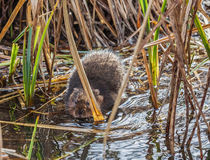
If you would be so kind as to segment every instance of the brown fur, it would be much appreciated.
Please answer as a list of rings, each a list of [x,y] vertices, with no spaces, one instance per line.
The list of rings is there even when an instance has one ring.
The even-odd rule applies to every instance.
[[[89,103],[88,99],[86,95],[86,94],[83,89],[75,88],[74,89],[74,90],[70,96],[69,101],[69,108],[68,108],[70,115],[71,115],[76,118],[88,118],[92,116],[92,114]],[[93,92],[96,98],[97,102],[99,106],[101,105],[103,101],[103,97],[100,93],[98,89],[93,89]]]
[[[117,56],[111,52],[107,50],[101,50],[99,51],[95,51],[90,54],[86,55],[82,60],[83,65],[90,84],[99,106],[103,112],[111,110],[118,91],[120,87],[123,77],[123,68]],[[89,102],[81,84],[78,74],[76,70],[74,70],[71,77],[70,76],[68,88],[65,101],[66,101],[66,107],[70,115],[76,118],[88,118],[92,117],[92,113],[90,109]]]

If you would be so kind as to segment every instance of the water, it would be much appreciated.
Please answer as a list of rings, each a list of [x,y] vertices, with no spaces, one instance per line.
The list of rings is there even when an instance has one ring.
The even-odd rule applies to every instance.
[[[169,159],[171,156],[165,144],[165,128],[168,108],[168,104],[162,105],[161,113],[157,116],[159,110],[155,111],[151,108],[148,98],[149,94],[145,94],[132,96],[125,101],[120,107],[119,111],[116,118],[112,124],[112,130],[108,140],[108,144],[106,148],[106,159]],[[49,158],[53,159],[60,156],[68,154],[76,149],[79,150],[66,157],[66,159],[103,159],[103,137],[101,134],[72,132],[46,129],[38,129],[36,137],[35,147],[34,160],[38,155],[45,159]],[[4,148],[14,149],[21,154],[26,150],[30,142],[30,138],[32,133],[32,128],[24,127],[19,127],[19,129],[14,129],[14,126],[8,126],[7,129],[3,129]],[[193,139],[189,152],[181,152],[181,149],[177,143],[175,145],[175,159],[190,159],[191,155],[195,159],[199,159],[200,153],[198,148],[199,146],[197,136],[197,132]],[[183,105],[177,107],[177,116],[175,141],[178,142],[179,135],[183,134],[185,127],[185,109]],[[86,122],[79,123],[78,121],[70,120],[67,117],[66,121],[60,122],[56,125],[69,126],[78,126],[84,128],[90,128],[105,129],[107,123],[96,125]],[[205,123],[201,120],[200,126],[203,151],[205,158],[210,151],[210,144],[207,135]],[[207,101],[203,111],[209,122],[210,116],[210,108],[206,105],[210,102]],[[89,141],[95,138],[98,138],[89,145],[78,149],[81,145],[85,144]],[[46,117],[42,116],[42,122],[56,123]],[[152,121],[154,114],[158,117],[157,123]],[[191,132],[195,119],[191,123],[189,131]],[[210,95],[208,94],[208,101],[209,99]]]
[[[154,111],[149,100],[150,94],[148,89],[142,90],[137,88],[142,86],[142,84],[137,84],[134,78],[136,74],[141,75],[142,70],[136,70],[126,91],[124,102],[120,106],[116,117],[112,124],[112,125],[106,148],[105,155],[106,159],[114,160],[123,159],[121,160],[128,159],[136,160],[143,159],[173,159],[167,147],[165,137],[165,130],[167,121],[169,92],[170,88],[170,75],[164,72],[160,80],[159,100],[162,104],[159,110]],[[104,159],[103,144],[103,136],[101,133],[79,132],[75,132],[38,128],[36,135],[36,140],[34,146],[33,159],[54,159],[63,156],[67,156],[63,159],[77,160],[84,159],[90,160],[94,159],[99,160]],[[185,115],[186,110],[184,100],[183,91],[180,90],[176,115],[175,138],[175,154],[174,159],[200,159],[200,153],[197,133],[197,129],[196,131],[189,150],[185,148],[181,149],[180,145],[182,141],[185,129]],[[41,115],[39,123],[57,125],[61,126],[76,127],[105,130],[107,123],[98,124],[98,125],[87,122],[83,122],[72,119],[62,111],[64,104],[62,98],[58,98],[55,102],[56,105],[48,106],[41,112],[52,114],[46,115]],[[5,148],[14,149],[17,153],[25,156],[29,146],[33,128],[25,127],[20,127],[11,125],[3,126],[3,147]],[[11,109],[12,103],[8,103],[11,105],[5,104],[0,107],[1,120],[10,120],[13,116],[13,120],[26,114],[26,113],[16,108]],[[200,126],[202,146],[202,150],[204,155],[204,159],[210,159],[210,145],[207,131],[207,127],[202,118],[200,120]],[[201,101],[206,77],[207,70],[201,66],[201,68],[203,75],[199,82],[195,80],[191,82],[194,86],[194,90],[199,102]],[[210,90],[209,88],[203,110],[208,123],[210,119]],[[34,123],[35,121],[36,113],[24,119],[24,123]],[[189,126],[188,139],[195,122],[193,118]],[[146,75],[139,78],[141,81],[145,80]],[[205,65],[208,66],[209,62]]]

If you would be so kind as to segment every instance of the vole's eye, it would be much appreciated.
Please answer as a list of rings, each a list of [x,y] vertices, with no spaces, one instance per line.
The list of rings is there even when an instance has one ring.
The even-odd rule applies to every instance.
[[[89,106],[89,102],[86,102],[86,106]]]

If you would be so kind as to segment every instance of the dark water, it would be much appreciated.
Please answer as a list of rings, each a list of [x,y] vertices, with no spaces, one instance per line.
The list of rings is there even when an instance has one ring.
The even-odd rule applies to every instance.
[[[134,75],[131,79],[125,95],[125,101],[120,105],[118,113],[112,124],[112,129],[109,136],[105,154],[106,159],[135,159],[200,159],[199,145],[196,131],[189,150],[185,148],[181,149],[180,144],[182,140],[185,129],[185,114],[186,110],[184,100],[183,91],[181,88],[179,97],[176,116],[175,153],[175,157],[171,156],[166,144],[165,135],[165,129],[167,120],[169,95],[168,90],[170,90],[170,75],[165,71],[163,72],[158,93],[159,100],[162,104],[159,110],[154,111],[149,100],[150,95],[148,89],[144,90],[140,88],[149,88],[136,82],[139,80],[134,78],[143,73],[142,67],[135,70]],[[73,160],[78,159],[103,159],[103,136],[101,133],[79,132],[75,132],[38,128],[36,135],[36,139],[34,147],[33,159],[54,159],[66,155],[65,159]],[[58,98],[55,102],[56,105],[48,106],[42,112],[49,113],[53,113],[49,115],[41,115],[39,123],[73,127],[90,128],[98,129],[102,130],[106,128],[106,122],[101,124],[94,124],[87,122],[83,122],[72,119],[67,115],[66,115],[59,109],[64,107],[62,98]],[[33,128],[27,127],[22,127],[11,125],[3,126],[3,147],[16,150],[17,153],[26,156],[29,146]],[[10,120],[11,118],[14,120],[22,116],[26,113],[16,108],[11,109],[12,105],[14,108],[14,103],[10,103],[0,106],[0,112],[1,120]],[[201,117],[200,122],[202,149],[204,155],[204,159],[210,159],[210,143],[208,138],[207,127],[202,118]],[[204,85],[206,81],[207,66],[210,65],[208,61],[203,68],[198,69],[202,72],[200,82],[196,81],[192,81],[196,95],[200,103],[203,93]],[[203,110],[204,113],[208,122],[210,121],[210,90],[209,88]],[[23,122],[28,123],[35,123],[35,115],[30,115],[29,117],[25,118]],[[190,122],[188,136],[191,132],[195,122],[195,118]],[[139,79],[143,81],[146,79],[146,75],[139,77]]]
[[[113,121],[111,134],[109,137],[108,144],[106,148],[106,159],[169,159],[171,156],[165,144],[165,127],[168,108],[168,104],[164,105],[160,114],[158,115],[158,111],[154,111],[153,109],[148,107],[150,104],[148,100],[149,94],[145,93],[146,94],[133,96],[121,105],[116,119]],[[44,159],[53,159],[69,153],[66,159],[103,159],[103,138],[102,134],[72,132],[46,129],[38,129],[35,145],[34,158],[41,157]],[[10,126],[3,129],[4,148],[8,148],[17,150],[17,152],[23,154],[25,149],[27,151],[30,141],[30,139],[33,129],[26,127],[18,127]],[[195,134],[189,151],[180,149],[179,144],[175,144],[175,151],[176,149],[175,159],[199,159],[199,155],[200,155],[197,135]],[[178,135],[181,135],[185,129],[185,106],[180,104],[177,109],[176,133],[175,140],[178,143]],[[67,120],[67,118],[62,123],[56,124],[63,126],[78,126],[84,128],[90,128],[105,129],[106,123],[95,125],[85,122],[76,122],[73,120]],[[210,144],[207,135],[205,123],[201,119],[200,124],[202,145],[205,156],[207,158],[210,151]],[[208,107],[210,96],[209,94],[203,111],[209,122],[210,116],[210,108]],[[77,148],[90,141],[94,141],[92,143],[80,149]],[[192,120],[189,131],[191,131],[195,120]],[[157,122],[153,123],[153,116],[157,116]],[[75,153],[69,154],[76,149],[78,149]],[[46,117],[45,122],[50,120]]]

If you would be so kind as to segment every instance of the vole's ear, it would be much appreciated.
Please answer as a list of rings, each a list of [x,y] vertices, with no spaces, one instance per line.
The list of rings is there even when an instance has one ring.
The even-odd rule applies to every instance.
[[[100,106],[103,102],[104,98],[102,95],[97,95],[99,96],[96,96],[97,101],[99,104]]]
[[[93,89],[94,94],[98,103],[100,104],[98,105],[101,105],[104,99],[105,98],[101,95],[100,94],[100,90],[98,89]]]
[[[93,89],[93,92],[95,95],[96,96],[100,95],[100,93],[99,89]]]
[[[70,94],[69,101],[69,107],[74,107],[78,98],[79,94],[79,89],[78,88],[74,88],[72,93]]]

